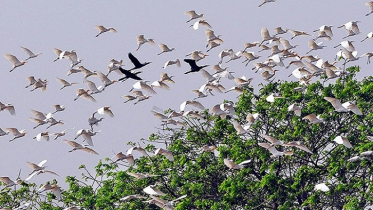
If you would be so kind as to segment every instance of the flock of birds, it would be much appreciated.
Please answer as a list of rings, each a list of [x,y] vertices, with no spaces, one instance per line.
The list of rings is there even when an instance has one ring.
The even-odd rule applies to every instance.
[[[191,52],[181,62],[179,58],[167,61],[164,65],[163,70],[174,66],[179,67],[183,64],[187,65],[189,70],[185,74],[196,73],[200,72],[207,81],[197,89],[191,91],[197,95],[194,99],[184,101],[180,105],[180,111],[172,110],[167,115],[161,108],[153,107],[152,113],[161,120],[163,126],[172,126],[186,127],[185,119],[190,118],[204,119],[202,112],[194,109],[205,110],[205,106],[200,103],[198,99],[212,96],[216,94],[234,91],[241,94],[245,87],[249,86],[253,78],[239,77],[234,76],[234,72],[228,71],[228,67],[223,67],[223,63],[228,63],[240,60],[246,66],[253,63],[253,71],[260,74],[264,81],[270,82],[274,80],[277,72],[285,71],[280,69],[296,68],[289,74],[299,81],[298,91],[306,89],[313,79],[321,76],[329,80],[334,79],[346,74],[344,66],[365,56],[369,65],[373,52],[367,52],[358,56],[352,38],[357,37],[361,34],[359,28],[360,21],[351,21],[336,27],[329,25],[323,25],[313,31],[316,35],[308,41],[309,51],[304,54],[298,53],[296,45],[292,45],[291,41],[301,36],[312,37],[311,32],[301,31],[279,27],[274,29],[275,33],[271,35],[270,31],[266,28],[262,28],[260,41],[243,44],[243,50],[224,49],[217,53],[217,63],[211,66],[214,72],[210,73],[206,70],[209,65],[199,65],[206,57],[208,52],[216,50],[224,43],[221,35],[216,35],[211,26],[204,18],[204,14],[199,14],[194,11],[187,11],[189,18],[186,22],[196,21],[190,26],[193,31],[204,28],[206,36],[206,52],[199,50]],[[67,60],[71,63],[66,78],[56,77],[57,81],[62,85],[60,89],[71,88],[79,84],[68,80],[69,75],[78,74],[82,76],[86,86],[77,89],[74,101],[84,99],[95,102],[95,94],[104,94],[106,89],[120,82],[135,82],[130,91],[133,95],[124,95],[124,104],[133,100],[135,105],[154,96],[157,89],[169,90],[171,84],[175,83],[174,79],[166,73],[161,73],[160,78],[152,82],[144,79],[140,70],[152,62],[143,62],[132,54],[128,52],[128,58],[134,67],[128,69],[124,69],[123,60],[110,60],[108,66],[108,72],[90,71],[82,65],[83,59],[79,58],[75,50],[68,51],[53,48],[56,58],[54,62],[62,60]],[[79,150],[92,154],[99,155],[94,149],[93,137],[101,132],[94,129],[105,119],[97,116],[104,116],[115,117],[109,105],[96,110],[88,119],[87,128],[77,129],[74,141],[62,140],[72,148],[69,152]],[[67,132],[76,128],[67,128],[60,132],[51,133],[47,130],[53,126],[64,124],[63,120],[57,119],[58,113],[65,111],[65,106],[61,104],[56,104],[52,112],[46,113],[42,111],[32,110],[30,120],[35,123],[34,129],[47,125],[44,131],[37,134],[33,139],[49,141],[52,135],[54,140],[64,137]],[[233,116],[231,121],[239,136],[250,132],[250,125],[260,118],[258,114],[248,114],[246,119],[248,123],[242,126],[235,118],[234,103],[222,103],[214,106],[210,109],[209,113],[214,116],[226,117],[228,115]],[[310,54],[330,46],[315,42],[320,39],[332,40],[335,32],[341,33],[344,28],[346,35],[337,47],[336,60],[329,62]],[[269,151],[274,158],[284,155],[292,155],[292,151],[279,152],[275,146],[295,147],[312,154],[310,149],[305,146],[300,142],[290,142],[286,143],[263,133],[263,139],[268,142],[258,144]],[[23,181],[28,182],[35,176],[45,173],[49,173],[58,176],[56,172],[46,169],[46,159],[37,164],[26,162],[32,171],[27,178],[22,180],[19,176],[15,181],[6,176],[0,177],[1,181],[8,187],[16,186]],[[150,185],[143,190],[151,199],[145,202],[159,206],[164,209],[172,209],[175,202],[186,197],[186,194],[170,202],[158,197],[166,195],[154,185]],[[7,54],[3,55],[12,65],[9,71],[11,72],[38,58],[43,53],[35,53],[26,47],[21,47],[27,55],[26,60],[19,60],[15,55]],[[128,166],[135,166],[134,150],[145,156],[150,156],[148,151],[139,146],[134,146],[125,153],[121,152],[115,154],[112,158],[113,162],[127,161]],[[362,111],[351,101],[342,103],[337,98],[325,97],[338,112],[352,112],[358,115],[362,115]],[[39,89],[45,92],[50,81],[46,79],[30,76],[26,87],[33,91]],[[8,127],[0,130],[0,137],[5,139],[8,134],[12,136],[9,141],[13,141],[26,136],[26,131],[18,128]],[[55,184],[48,183],[40,188],[38,192],[52,191],[58,199],[62,199],[60,187]],[[154,39],[147,38],[140,34],[137,38],[137,52],[145,44],[155,45]],[[170,161],[174,161],[173,153],[165,148],[157,148],[154,152],[154,156],[162,155]],[[250,160],[237,163],[227,158],[224,163],[229,169],[242,169]],[[16,107],[10,103],[0,103],[0,111],[7,111],[12,115],[16,115]],[[109,32],[117,33],[117,29],[100,26],[96,26],[98,33],[96,37],[102,36]],[[312,123],[323,123],[322,119],[314,113],[301,118]],[[353,147],[344,136],[338,136],[334,140],[337,144],[341,144],[349,148]],[[159,43],[160,51],[157,56],[176,50],[163,43]],[[157,175],[126,172],[138,180]],[[288,109],[301,117],[301,107],[293,103]],[[122,198],[121,203],[134,198],[146,199],[144,195],[136,194]],[[225,88],[220,82],[224,80],[233,80],[236,84],[230,88]],[[323,182],[315,186],[316,190],[328,191],[328,187]],[[215,152],[216,146],[206,145],[200,150],[211,152]],[[269,103],[282,97],[272,93],[266,99]],[[365,37],[358,40],[362,42],[369,39],[373,41],[373,32],[369,32]],[[110,79],[112,71],[123,76],[117,80]],[[373,1],[366,3],[370,10],[367,16],[373,13]],[[259,62],[254,62],[263,58],[262,51],[269,51],[269,56]],[[101,82],[99,86],[90,79],[97,76]],[[361,156],[373,155],[373,151],[366,151]],[[264,0],[260,6],[276,0]],[[357,156],[348,161],[356,161],[361,157]],[[283,38],[289,33],[293,36],[289,39]],[[20,209],[28,207],[27,201]],[[76,142],[81,136],[83,143]],[[65,209],[78,209],[78,207],[69,207]],[[187,112],[187,107],[193,107]]]

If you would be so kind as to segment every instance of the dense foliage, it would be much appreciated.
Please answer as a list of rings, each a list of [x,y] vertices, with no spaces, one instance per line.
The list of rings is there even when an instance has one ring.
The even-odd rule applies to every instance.
[[[327,84],[317,81],[299,89],[299,83],[285,81],[273,82],[263,85],[257,94],[248,86],[235,105],[236,115],[224,117],[212,115],[208,109],[202,112],[203,119],[188,117],[179,118],[185,123],[183,127],[168,125],[149,137],[145,150],[150,154],[158,147],[166,148],[173,153],[174,162],[161,155],[141,155],[134,153],[136,158],[134,166],[122,161],[116,162],[110,159],[97,163],[94,175],[82,165],[83,178],[67,177],[68,189],[62,190],[62,198],[58,200],[55,194],[38,192],[39,187],[34,184],[24,182],[20,185],[3,189],[0,193],[0,207],[13,209],[23,204],[27,204],[34,209],[61,209],[75,206],[87,209],[160,209],[152,201],[145,202],[148,198],[143,199],[119,200],[125,196],[137,194],[149,197],[143,190],[147,186],[156,184],[165,195],[159,197],[165,200],[172,200],[184,195],[188,196],[174,203],[174,209],[321,209],[329,207],[331,209],[360,209],[373,204],[372,178],[373,154],[361,156],[361,152],[373,151],[373,141],[369,139],[373,134],[373,77],[368,77],[360,81],[355,78],[358,67],[352,67],[346,70],[350,73]],[[268,150],[257,143],[269,143],[262,135],[267,135],[287,143],[299,141],[313,153],[307,152],[296,147],[280,145],[274,146],[279,151],[292,151],[294,155],[280,155],[274,158]],[[336,112],[333,106],[324,97],[338,98],[342,103],[349,101],[356,103],[363,114],[359,115],[352,112]],[[238,134],[232,123],[234,120],[243,125],[248,123],[246,117],[249,113],[258,113],[258,119],[250,125],[250,131],[242,135]],[[252,160],[240,169],[230,169],[224,163],[225,158],[237,163]],[[310,114],[320,115],[324,122],[313,124],[302,118]],[[345,136],[351,144],[352,149],[332,141],[338,136]],[[302,107],[300,117],[287,109],[293,102]],[[158,175],[138,180],[126,172]],[[267,102],[266,97],[273,93],[283,96],[272,102]],[[330,191],[315,190],[315,186],[324,182]],[[203,146],[214,146],[216,151],[203,151]],[[163,209],[173,209],[163,205]]]

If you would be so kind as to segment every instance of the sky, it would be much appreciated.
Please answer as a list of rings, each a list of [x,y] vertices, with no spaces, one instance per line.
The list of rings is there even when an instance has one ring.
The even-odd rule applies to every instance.
[[[266,26],[272,36],[276,27],[305,31],[313,36],[299,36],[289,42],[299,45],[294,51],[303,56],[308,50],[308,41],[317,35],[313,31],[324,25],[333,25],[334,36],[331,41],[319,39],[327,47],[310,53],[332,62],[339,48],[333,48],[344,40],[353,40],[359,55],[373,51],[373,40],[360,41],[372,30],[372,16],[364,16],[370,11],[363,1],[332,0],[328,1],[294,0],[281,0],[258,7],[262,0],[240,1],[172,1],[85,1],[11,1],[3,2],[0,14],[2,30],[0,34],[0,49],[2,54],[11,54],[23,60],[28,57],[19,46],[28,48],[35,53],[44,53],[36,58],[31,59],[24,65],[11,72],[12,64],[2,56],[0,60],[1,73],[0,84],[0,102],[13,104],[17,112],[14,117],[6,111],[0,112],[0,129],[11,128],[26,129],[26,136],[9,143],[11,135],[0,137],[1,159],[0,166],[1,176],[8,176],[12,179],[16,179],[21,169],[21,178],[26,178],[31,171],[26,162],[38,163],[46,159],[47,169],[56,172],[60,177],[49,174],[42,174],[30,180],[40,185],[49,180],[57,179],[62,187],[67,175],[80,177],[82,172],[77,168],[84,163],[91,172],[98,162],[119,152],[127,152],[129,141],[136,142],[143,146],[141,139],[146,139],[160,127],[160,121],[151,112],[153,105],[165,110],[169,108],[179,111],[180,104],[186,100],[191,100],[197,96],[190,91],[198,88],[207,81],[200,73],[183,74],[190,68],[183,60],[181,67],[170,66],[163,70],[164,63],[169,60],[184,59],[185,55],[195,50],[206,52],[206,37],[203,26],[195,31],[189,26],[195,22],[185,23],[190,17],[184,14],[191,9],[204,14],[204,18],[211,26],[216,35],[220,35],[224,43],[208,52],[208,56],[197,64],[210,66],[204,69],[213,74],[211,67],[219,62],[218,54],[224,49],[243,50],[244,43],[261,41],[260,30]],[[155,89],[156,93],[150,99],[134,105],[132,101],[124,104],[125,99],[120,97],[128,94],[135,80],[116,83],[106,88],[104,92],[95,95],[96,103],[81,98],[74,102],[77,88],[87,88],[81,74],[66,75],[71,66],[67,60],[52,61],[57,57],[53,52],[53,48],[76,51],[85,69],[107,72],[107,66],[111,59],[123,60],[124,68],[133,68],[127,56],[130,51],[142,62],[153,62],[141,69],[141,76],[144,80],[157,81],[162,71],[172,76],[176,84],[169,84],[170,90]],[[94,129],[102,131],[93,137],[94,149],[100,155],[94,155],[79,151],[69,153],[70,147],[62,139],[73,140],[77,130],[89,128],[87,120],[92,113],[102,106],[110,106],[116,117],[103,116],[104,120]],[[65,111],[54,114],[55,119],[64,121],[64,125],[56,125],[46,130],[46,125],[33,129],[36,124],[30,120],[32,109],[46,113],[54,111],[53,104],[61,104],[67,107]],[[251,84],[257,92],[259,83],[267,84],[259,74],[251,70],[252,64],[246,66],[242,64],[243,58],[227,63],[224,57],[223,67],[227,67],[237,77],[245,76],[254,79]],[[198,99],[207,109],[226,100],[237,101],[238,93],[231,92],[215,94],[206,98]],[[43,131],[59,132],[67,128],[76,128],[67,132],[66,136],[55,140],[37,142],[33,137]],[[28,75],[48,80],[47,90],[43,92],[39,90],[31,91],[26,88]],[[360,34],[344,39],[347,34],[345,30],[337,27],[351,21],[359,21]],[[360,65],[359,79],[371,74],[371,65],[366,63],[368,58],[364,57],[347,65]],[[288,76],[295,67],[287,69],[280,66],[274,80],[297,80]],[[141,34],[156,41],[156,45],[145,44],[137,51],[136,37]],[[105,33],[97,37],[96,25],[115,28],[117,33]],[[56,81],[56,77],[79,84],[60,90],[61,84]],[[261,48],[255,47],[247,51],[253,51],[262,56],[257,62],[263,62],[269,55],[268,51],[258,52]],[[176,50],[160,55],[159,43],[163,43]],[[227,89],[235,85],[234,81],[223,78],[220,83]],[[114,72],[109,75],[110,79],[116,80],[124,76]],[[90,77],[98,85],[102,85],[98,78]],[[282,38],[290,39],[291,35],[288,31]],[[293,59],[289,58],[284,60],[285,66]],[[78,138],[77,143],[83,143],[82,138]]]

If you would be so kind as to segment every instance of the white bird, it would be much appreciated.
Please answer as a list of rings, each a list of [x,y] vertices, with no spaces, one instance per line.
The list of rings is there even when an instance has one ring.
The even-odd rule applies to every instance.
[[[160,45],[159,43],[159,48],[163,51],[157,54],[160,55],[166,52],[170,52],[176,49],[174,48],[170,48],[165,44],[161,43]]]
[[[300,117],[301,115],[301,111],[302,107],[297,105],[294,103],[288,107],[288,111],[294,111],[295,114]]]
[[[358,27],[357,23],[361,21],[351,21],[349,22],[348,22],[343,25],[338,27],[338,28],[342,28],[343,27],[346,31],[349,34],[341,39],[356,35],[360,33],[360,31]]]
[[[98,153],[92,149],[85,146],[83,146],[80,144],[74,141],[65,140],[63,141],[74,148],[68,152],[70,152],[78,150],[81,150],[89,153],[92,154],[98,155]]]
[[[317,44],[314,40],[310,39],[312,40],[309,40],[308,44],[309,48],[312,48],[305,54],[307,54],[314,50],[322,49],[327,46],[323,46],[321,41],[319,44],[318,42]]]
[[[14,186],[18,184],[16,180],[16,182],[12,180],[8,177],[0,177],[0,181],[4,183],[5,185],[5,187],[10,187]]]
[[[43,53],[38,53],[34,54],[32,51],[27,48],[23,47],[21,47],[27,54],[29,57],[25,60],[28,60],[32,58],[36,58],[38,56],[42,54]]]
[[[236,60],[242,57],[242,51],[239,51],[235,53],[232,53],[228,56],[231,58],[227,61],[225,62],[227,63],[233,60]]]
[[[257,7],[260,7],[267,3],[274,2],[277,0],[263,0],[263,2]]]
[[[299,31],[293,30],[290,29],[289,31],[294,35],[290,38],[293,39],[296,37],[301,36],[303,35],[304,36],[309,36],[311,35],[303,31]]]
[[[90,90],[85,90],[81,88],[80,88],[76,90],[76,98],[74,98],[74,102],[75,101],[79,98],[82,97],[90,101],[95,102],[97,101],[88,93],[89,91]]]
[[[111,32],[115,33],[117,32],[116,29],[112,28],[105,28],[105,27],[101,25],[98,25],[94,27],[100,32],[95,36],[97,37],[103,33],[110,31]]]
[[[332,26],[323,25],[319,27],[319,29],[312,31],[315,32],[326,32],[324,33],[330,37],[333,37],[332,27],[334,26]]]
[[[171,151],[167,150],[168,149],[159,148],[155,150],[154,154],[155,156],[159,154],[159,155],[163,155],[170,161],[174,161],[174,157]]]
[[[324,192],[328,192],[330,190],[328,186],[324,183],[319,183],[321,184],[316,184],[314,188],[314,190],[320,190]]]
[[[249,126],[243,126],[238,122],[236,120],[232,120],[232,123],[234,127],[237,132],[237,135],[243,135],[248,133],[252,131],[248,129],[251,127]]]
[[[17,57],[13,55],[9,54],[4,54],[4,57],[10,61],[13,65],[11,70],[9,71],[11,72],[16,68],[21,66],[25,64],[27,62],[25,61],[19,61]]]
[[[34,86],[33,89],[30,90],[31,93],[33,91],[40,88],[43,92],[44,90],[45,92],[48,82],[45,78],[43,81],[40,77],[33,86]]]
[[[266,101],[271,102],[271,103],[275,102],[275,99],[281,98],[285,98],[280,95],[276,93],[271,93],[270,95],[266,97]]]
[[[311,124],[315,124],[323,122],[323,120],[320,115],[316,116],[315,114],[310,114],[302,118],[304,120],[308,120]]]
[[[351,52],[355,51],[355,48],[353,44],[351,44],[355,41],[351,41],[345,40],[341,42],[339,42],[341,43],[333,47],[336,48],[339,46],[341,46],[345,49]]]
[[[25,136],[26,133],[25,130],[20,130],[20,131],[16,128],[5,128],[5,130],[11,133],[14,137],[14,138],[8,141],[12,141],[18,138],[20,138],[24,136]]]
[[[119,200],[122,201],[131,200],[136,198],[141,199],[145,199],[146,197],[139,194],[132,194],[134,195],[129,195],[122,198]]]
[[[263,43],[263,42],[267,41],[271,43],[273,41],[278,39],[274,36],[270,36],[268,29],[264,27],[264,28],[261,29],[261,34],[262,40],[259,45],[260,47]]]
[[[52,193],[56,196],[57,200],[61,200],[62,199],[61,190],[59,186],[55,184],[52,185],[48,183],[44,185],[40,188],[39,187],[38,193],[40,193],[46,191],[52,191]]]
[[[359,115],[363,115],[363,114],[356,104],[354,102],[348,101],[344,103],[342,103],[342,106],[350,111],[351,111],[355,114]]]
[[[131,166],[135,165],[135,160],[132,154],[127,154],[129,155],[124,154],[121,152],[118,153],[111,158],[113,159],[115,158],[114,162],[117,163],[115,162],[126,160],[128,162],[129,166]]]
[[[36,175],[38,175],[42,173],[49,173],[54,175],[59,176],[58,174],[52,171],[43,169],[41,170],[35,171],[28,176],[25,180],[25,181],[29,181],[30,179]]]
[[[129,91],[130,92],[134,89],[140,90],[144,90],[150,93],[155,94],[156,94],[156,93],[151,86],[147,85],[146,83],[150,81],[139,81],[135,83]]]
[[[285,50],[289,50],[294,48],[298,46],[299,45],[294,45],[294,46],[290,44],[291,43],[287,40],[281,37],[279,40],[280,42],[283,46]]]
[[[291,142],[285,143],[281,146],[292,146],[298,148],[311,154],[313,154],[311,150],[306,147],[299,141],[295,141]]]
[[[346,49],[342,48],[344,49],[342,49],[337,53],[337,57],[341,57],[345,59],[345,60],[344,64],[349,63],[347,62],[359,60],[362,56],[357,56],[357,51],[355,51],[351,52]]]
[[[33,138],[34,139],[38,140],[36,141],[41,141],[43,137],[46,141],[49,141],[49,133],[47,132],[42,132],[38,134],[36,134],[38,135]]]
[[[207,39],[207,43],[206,47],[208,47],[208,43],[211,41],[215,41],[217,43],[222,44],[224,42],[220,37],[221,35],[216,36],[213,30],[207,29],[206,28],[205,32]]]
[[[262,77],[265,81],[269,81],[272,77],[274,77],[277,71],[280,71],[278,70],[273,70],[269,67],[267,66],[262,68],[266,69],[261,73]]]
[[[340,112],[347,112],[349,111],[346,107],[342,106],[342,102],[341,104],[340,100],[337,99],[332,97],[324,97],[324,99],[331,103],[332,106],[334,107],[335,111]]]
[[[140,102],[146,100],[150,98],[152,96],[149,96],[145,94],[144,94],[140,91],[134,91],[132,92],[136,95],[137,101],[133,104],[135,105]]]
[[[146,178],[160,176],[158,175],[148,174],[136,173],[130,172],[126,172],[127,174],[131,176],[136,178],[138,180],[144,179]]]
[[[224,163],[228,168],[233,169],[241,169],[245,167],[245,165],[251,162],[251,160],[247,160],[243,161],[238,164],[234,163],[233,161],[228,159],[224,159]]]
[[[219,47],[221,43],[214,41],[208,41],[207,47],[210,47],[205,51],[208,52],[214,48],[218,47],[218,45]]]
[[[139,146],[134,146],[127,150],[126,154],[128,155],[132,155],[133,151],[136,151],[140,153],[145,156],[148,156],[148,154],[145,149]]]
[[[202,18],[204,14],[198,14],[193,10],[189,11],[188,11],[184,14],[190,16],[190,18],[186,23],[190,22],[190,21],[195,19]]]
[[[58,112],[63,111],[65,110],[65,106],[64,105],[56,104],[54,105],[55,111],[51,114],[54,114]]]
[[[69,130],[76,129],[74,128],[70,128],[66,129],[60,132],[54,133],[51,134],[55,136],[54,140],[56,140],[58,138],[66,135],[66,131]]]
[[[170,88],[166,83],[160,80],[158,80],[151,83],[151,85],[152,88],[155,87],[167,90],[171,89]]]
[[[75,82],[73,82],[71,83],[66,81],[66,80],[56,77],[56,80],[62,84],[63,86],[59,89],[61,90],[66,87],[71,86],[75,84],[79,84]]]
[[[273,30],[277,33],[274,35],[278,35],[287,33],[288,29],[284,29],[281,27],[277,27]]]
[[[4,104],[0,102],[0,111],[4,111],[5,110],[10,111],[8,112],[12,115],[16,115],[14,106],[11,104]]]
[[[370,11],[370,12],[365,15],[367,16],[373,13],[373,1],[371,1],[364,4],[369,7]]]
[[[342,144],[348,148],[352,148],[352,146],[347,138],[343,136],[338,136],[336,137],[332,140],[338,144]]]
[[[160,78],[160,80],[158,81],[173,83],[175,83],[174,79],[173,81],[172,78],[173,77],[175,76],[168,76],[168,74],[166,73],[161,73]]]
[[[156,187],[155,185],[150,185],[143,189],[144,192],[150,195],[155,195],[160,196],[167,195],[161,191],[157,188]]]
[[[85,79],[84,82],[85,83],[87,84],[89,89],[91,92],[91,94],[95,94],[100,93],[104,90],[104,87],[102,86],[97,87],[95,83],[87,79]]]
[[[200,102],[192,100],[187,100],[183,102],[180,106],[180,111],[184,111],[187,105],[189,105],[193,106],[202,110],[206,109],[205,108]]]
[[[191,27],[195,30],[198,30],[200,24],[201,25],[202,25],[206,27],[211,28],[210,24],[205,20],[201,19],[202,20],[197,20],[195,23],[190,26]]]
[[[104,114],[111,116],[109,117],[114,117],[114,115],[112,111],[111,111],[109,106],[105,106],[100,108],[96,111],[96,112],[101,115],[106,115]]]
[[[48,161],[46,160],[42,160],[41,162],[37,164],[29,162],[27,162],[27,165],[32,169],[34,170],[29,174],[31,175],[32,173],[40,171],[41,170],[43,170],[47,167],[43,165]]]
[[[278,140],[273,137],[263,134],[262,137],[269,141],[271,144],[271,146],[282,145],[283,145],[284,142],[280,140]]]
[[[143,36],[145,35],[139,35],[137,36],[137,40],[138,48],[135,50],[138,51],[143,44],[148,43],[152,45],[156,44],[155,43],[153,39],[147,39]]]
[[[29,84],[26,86],[24,87],[27,88],[34,85],[37,81],[34,76],[30,76],[26,78],[28,80]]]
[[[272,154],[271,157],[271,158],[275,158],[286,155],[289,156],[293,155],[293,152],[291,151],[287,151],[281,152],[276,149],[275,145],[274,145],[267,143],[258,143],[258,145],[266,149]]]
[[[181,66],[180,60],[178,59],[174,60],[167,61],[166,63],[165,63],[163,68],[166,69],[167,66],[173,65],[177,64],[175,65],[179,67]]]

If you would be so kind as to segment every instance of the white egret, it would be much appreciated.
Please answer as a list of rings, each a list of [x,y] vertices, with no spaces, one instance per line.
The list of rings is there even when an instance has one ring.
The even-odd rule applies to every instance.
[[[62,84],[63,86],[59,89],[61,90],[66,87],[71,86],[75,84],[79,84],[75,82],[73,82],[71,83],[66,81],[66,80],[56,77],[56,80]]]
[[[180,107],[180,111],[184,111],[187,105],[189,105],[193,106],[202,110],[206,109],[205,108],[200,102],[193,100],[188,100],[184,101],[183,103],[181,103]]]
[[[175,65],[179,67],[181,66],[180,60],[178,59],[174,60],[167,61],[166,63],[165,63],[163,68],[166,69],[167,66],[173,65],[177,64]]]
[[[174,161],[174,157],[171,151],[167,150],[168,149],[159,148],[155,150],[154,154],[155,156],[158,155],[163,155],[170,161]]]
[[[191,22],[190,21],[195,19],[202,18],[204,14],[198,14],[193,10],[189,11],[188,11],[184,14],[187,15],[191,18],[185,23]]]
[[[369,39],[373,40],[373,32],[369,32],[364,39],[361,40],[361,42],[366,41],[364,40]]]
[[[80,144],[74,141],[65,140],[63,141],[74,148],[68,152],[72,152],[77,150],[81,150],[89,153],[92,154],[98,155],[98,153],[92,149],[85,146],[83,146]]]
[[[160,196],[167,195],[161,191],[157,188],[156,189],[156,185],[150,185],[143,189],[144,192],[150,195],[155,195]]]
[[[320,190],[324,192],[328,192],[330,190],[328,186],[324,183],[319,183],[321,184],[316,184],[314,188],[315,191]]]
[[[160,55],[166,52],[170,52],[176,49],[174,48],[169,48],[166,44],[160,43],[159,46],[159,48],[163,51],[157,54]]]
[[[197,20],[195,23],[190,26],[191,27],[195,30],[198,30],[199,26],[200,25],[204,26],[208,28],[211,28],[211,26],[206,20],[200,19],[201,20]]]
[[[137,40],[138,48],[135,50],[138,51],[143,44],[148,43],[152,45],[154,45],[155,44],[154,39],[147,39],[143,36],[145,35],[139,35],[137,36]]]
[[[65,106],[64,105],[56,104],[54,105],[55,111],[51,114],[54,114],[58,112],[63,111],[65,110]]]
[[[290,29],[289,31],[294,35],[290,38],[293,39],[296,37],[301,36],[309,36],[311,35],[306,32],[302,31],[298,31]]]
[[[13,65],[11,70],[9,71],[11,72],[16,68],[22,66],[27,62],[25,61],[19,61],[17,57],[13,55],[9,54],[4,54],[4,57],[10,61]]]
[[[370,12],[365,15],[367,16],[373,13],[373,1],[371,1],[364,4],[369,7],[370,11]]]
[[[0,102],[0,111],[4,111],[5,110],[10,111],[8,112],[12,115],[16,115],[14,106],[11,104],[4,104]]]
[[[16,128],[5,128],[5,130],[11,133],[14,137],[13,139],[12,139],[8,141],[12,141],[18,138],[20,138],[26,135],[26,134],[25,130],[19,130]]]
[[[342,144],[348,148],[352,148],[352,146],[347,138],[343,136],[338,136],[336,137],[332,140],[338,144]]]
[[[32,51],[27,48],[21,46],[21,47],[27,54],[29,57],[25,60],[28,60],[32,58],[36,58],[38,56],[42,54],[43,53],[38,53],[34,54]]]
[[[233,169],[241,169],[245,167],[245,165],[251,162],[251,160],[247,160],[243,161],[238,164],[234,163],[233,161],[228,159],[224,159],[224,163],[228,168]]]
[[[314,40],[310,39],[312,40],[309,40],[308,45],[310,49],[306,54],[307,54],[314,50],[322,49],[327,46],[322,45],[322,42],[318,43],[317,44]]]
[[[317,117],[315,114],[310,114],[302,118],[304,120],[308,120],[311,124],[315,124],[320,123],[324,121],[319,114]]]
[[[78,98],[82,97],[90,101],[95,102],[97,101],[88,93],[91,90],[85,90],[81,88],[80,88],[76,90],[76,98],[74,98],[74,100],[75,102]]]
[[[97,37],[103,33],[110,31],[110,32],[117,33],[117,30],[113,28],[105,28],[105,27],[101,25],[98,25],[94,27],[100,32],[95,36]]]

